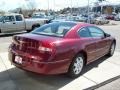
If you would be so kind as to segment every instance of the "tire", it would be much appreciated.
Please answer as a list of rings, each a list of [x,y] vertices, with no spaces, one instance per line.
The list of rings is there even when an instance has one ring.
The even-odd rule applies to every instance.
[[[83,69],[84,65],[84,56],[81,54],[80,54],[76,55],[76,56],[73,60],[69,68],[68,72],[68,76],[72,78],[78,78],[76,77],[80,76],[81,73]]]
[[[108,53],[107,56],[113,56],[115,49],[115,47],[116,45],[114,41],[111,45]]]
[[[28,33],[32,31],[33,30],[26,30],[27,32]]]
[[[41,26],[39,25],[36,25],[32,26],[32,31]]]

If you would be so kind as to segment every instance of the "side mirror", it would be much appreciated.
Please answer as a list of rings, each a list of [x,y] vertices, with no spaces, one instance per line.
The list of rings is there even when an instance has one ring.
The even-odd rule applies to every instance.
[[[105,37],[110,37],[111,35],[107,33],[105,33]]]

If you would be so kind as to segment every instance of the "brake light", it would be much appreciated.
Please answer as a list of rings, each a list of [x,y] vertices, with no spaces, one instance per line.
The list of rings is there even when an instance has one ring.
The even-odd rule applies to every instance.
[[[52,49],[50,48],[45,47],[41,46],[39,46],[38,50],[41,51],[53,52],[52,51]]]
[[[38,50],[41,52],[52,52],[53,50],[53,46],[51,44],[43,42],[40,42],[39,45]]]

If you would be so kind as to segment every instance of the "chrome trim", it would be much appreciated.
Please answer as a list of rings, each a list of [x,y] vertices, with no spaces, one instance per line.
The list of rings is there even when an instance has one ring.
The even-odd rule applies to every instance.
[[[107,45],[106,47],[102,48],[89,52],[87,53],[93,53],[101,50],[105,48],[109,48],[108,47]]]
[[[32,62],[36,63],[47,64],[51,64],[58,63],[66,61],[69,61],[71,59],[65,59],[63,60],[56,61],[50,62],[44,62],[33,60]]]

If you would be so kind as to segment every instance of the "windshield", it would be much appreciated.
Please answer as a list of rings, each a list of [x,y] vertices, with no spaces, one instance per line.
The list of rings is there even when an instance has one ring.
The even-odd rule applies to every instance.
[[[35,34],[46,35],[59,37],[63,37],[72,27],[76,25],[75,23],[53,23],[51,24],[50,24],[42,26],[39,28],[31,32],[31,33]]]
[[[4,21],[3,20],[3,16],[0,16],[0,22]]]

